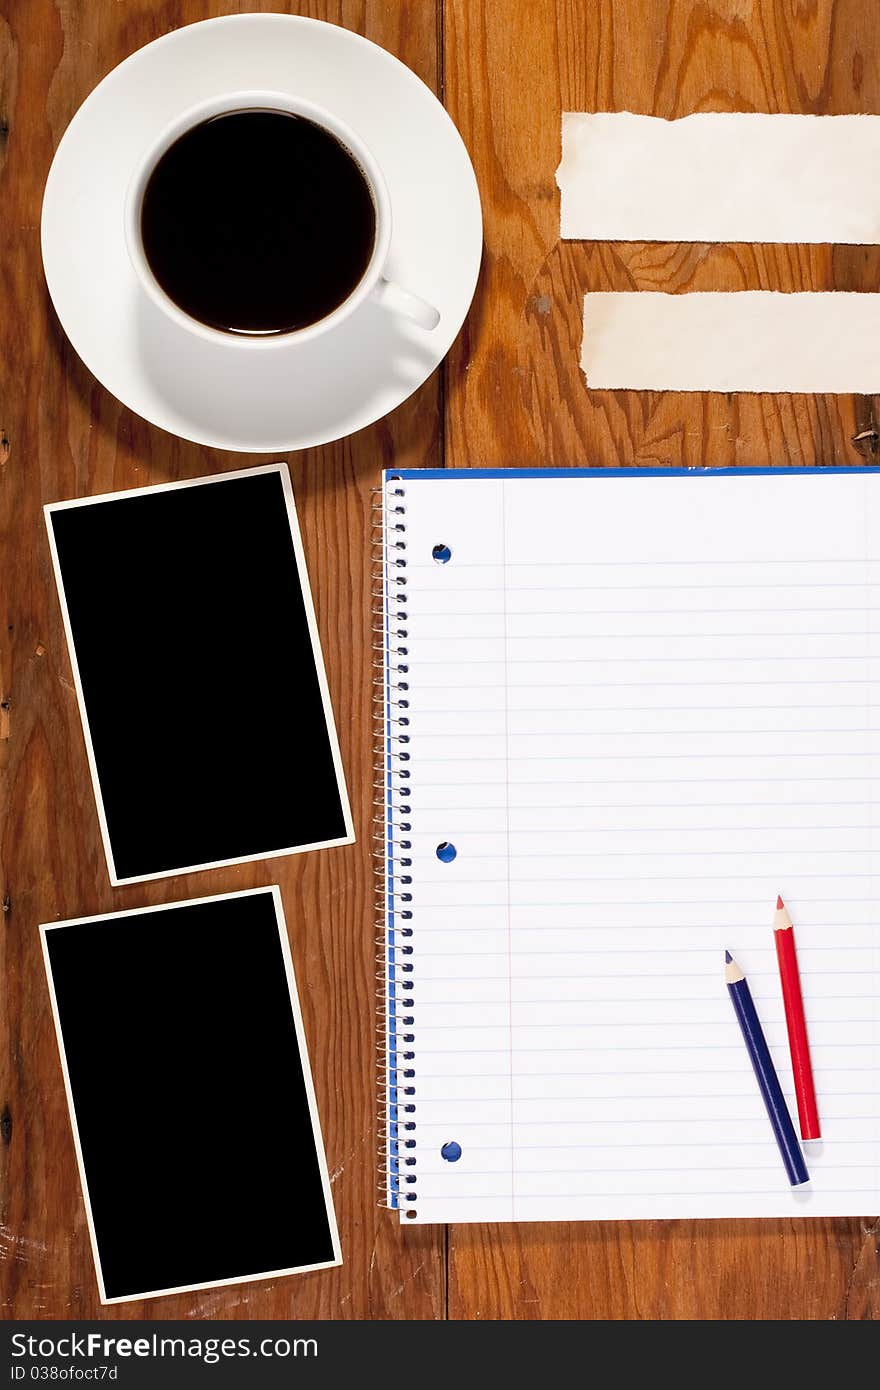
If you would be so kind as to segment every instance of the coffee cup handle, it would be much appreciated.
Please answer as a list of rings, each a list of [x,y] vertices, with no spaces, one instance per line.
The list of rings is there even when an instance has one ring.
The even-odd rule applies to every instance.
[[[425,300],[382,276],[378,282],[373,293],[375,299],[393,311],[401,314],[425,330],[434,330],[440,322],[440,315],[437,309]]]

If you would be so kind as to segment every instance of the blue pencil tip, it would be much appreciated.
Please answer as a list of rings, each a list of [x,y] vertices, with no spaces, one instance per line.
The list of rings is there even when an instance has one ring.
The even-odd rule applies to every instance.
[[[725,963],[731,963],[733,959],[729,951],[725,951]]]

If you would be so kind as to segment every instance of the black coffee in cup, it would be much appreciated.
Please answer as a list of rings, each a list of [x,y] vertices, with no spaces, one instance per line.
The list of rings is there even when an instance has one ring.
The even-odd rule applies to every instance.
[[[187,130],[161,155],[145,187],[141,212],[141,238],[146,259],[159,285],[180,309],[205,325],[239,335],[278,335],[316,324],[339,307],[357,286],[369,265],[376,239],[376,209],[368,181],[355,158],[330,131],[299,115],[268,109],[234,111],[212,117]]]

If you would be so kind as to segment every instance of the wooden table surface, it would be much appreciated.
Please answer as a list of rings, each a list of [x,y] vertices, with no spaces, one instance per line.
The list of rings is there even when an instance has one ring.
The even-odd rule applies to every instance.
[[[849,464],[878,459],[875,402],[872,398],[589,392],[579,370],[581,295],[587,289],[878,289],[879,248],[560,244],[557,185],[561,110],[625,109],[671,117],[702,110],[880,114],[880,29],[872,0],[342,0],[291,5],[219,0],[7,0],[0,14],[0,511],[3,547],[0,580],[0,885],[4,987],[0,1063],[0,1264],[5,1316],[133,1318],[872,1318],[880,1309],[876,1220],[859,1219],[425,1227],[404,1229],[376,1203],[374,1072],[374,915],[370,856],[371,770],[368,524],[371,493],[383,466]],[[42,502],[211,473],[264,461],[184,443],[142,422],[96,383],[69,345],[48,301],[38,249],[41,193],[52,154],[73,113],[96,82],[132,51],[176,26],[241,9],[299,12],[354,28],[400,56],[441,96],[462,132],[476,168],[485,215],[485,257],[475,305],[443,369],[390,417],[344,442],[289,456],[358,836],[356,846],[115,890],[109,886],[41,513]],[[96,1285],[37,933],[37,923],[274,882],[283,887],[345,1260],[341,1269],[101,1309]],[[228,756],[247,746],[247,677],[231,662]],[[158,731],[168,693],[157,670],[153,704]],[[161,1137],[162,1113],[144,1118]]]

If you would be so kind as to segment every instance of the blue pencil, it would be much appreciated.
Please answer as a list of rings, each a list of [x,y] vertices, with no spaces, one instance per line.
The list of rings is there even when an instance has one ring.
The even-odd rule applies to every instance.
[[[808,1182],[809,1176],[801,1149],[744,973],[730,954],[726,951],[726,983],[760,1090],[790,1183],[795,1186]]]

